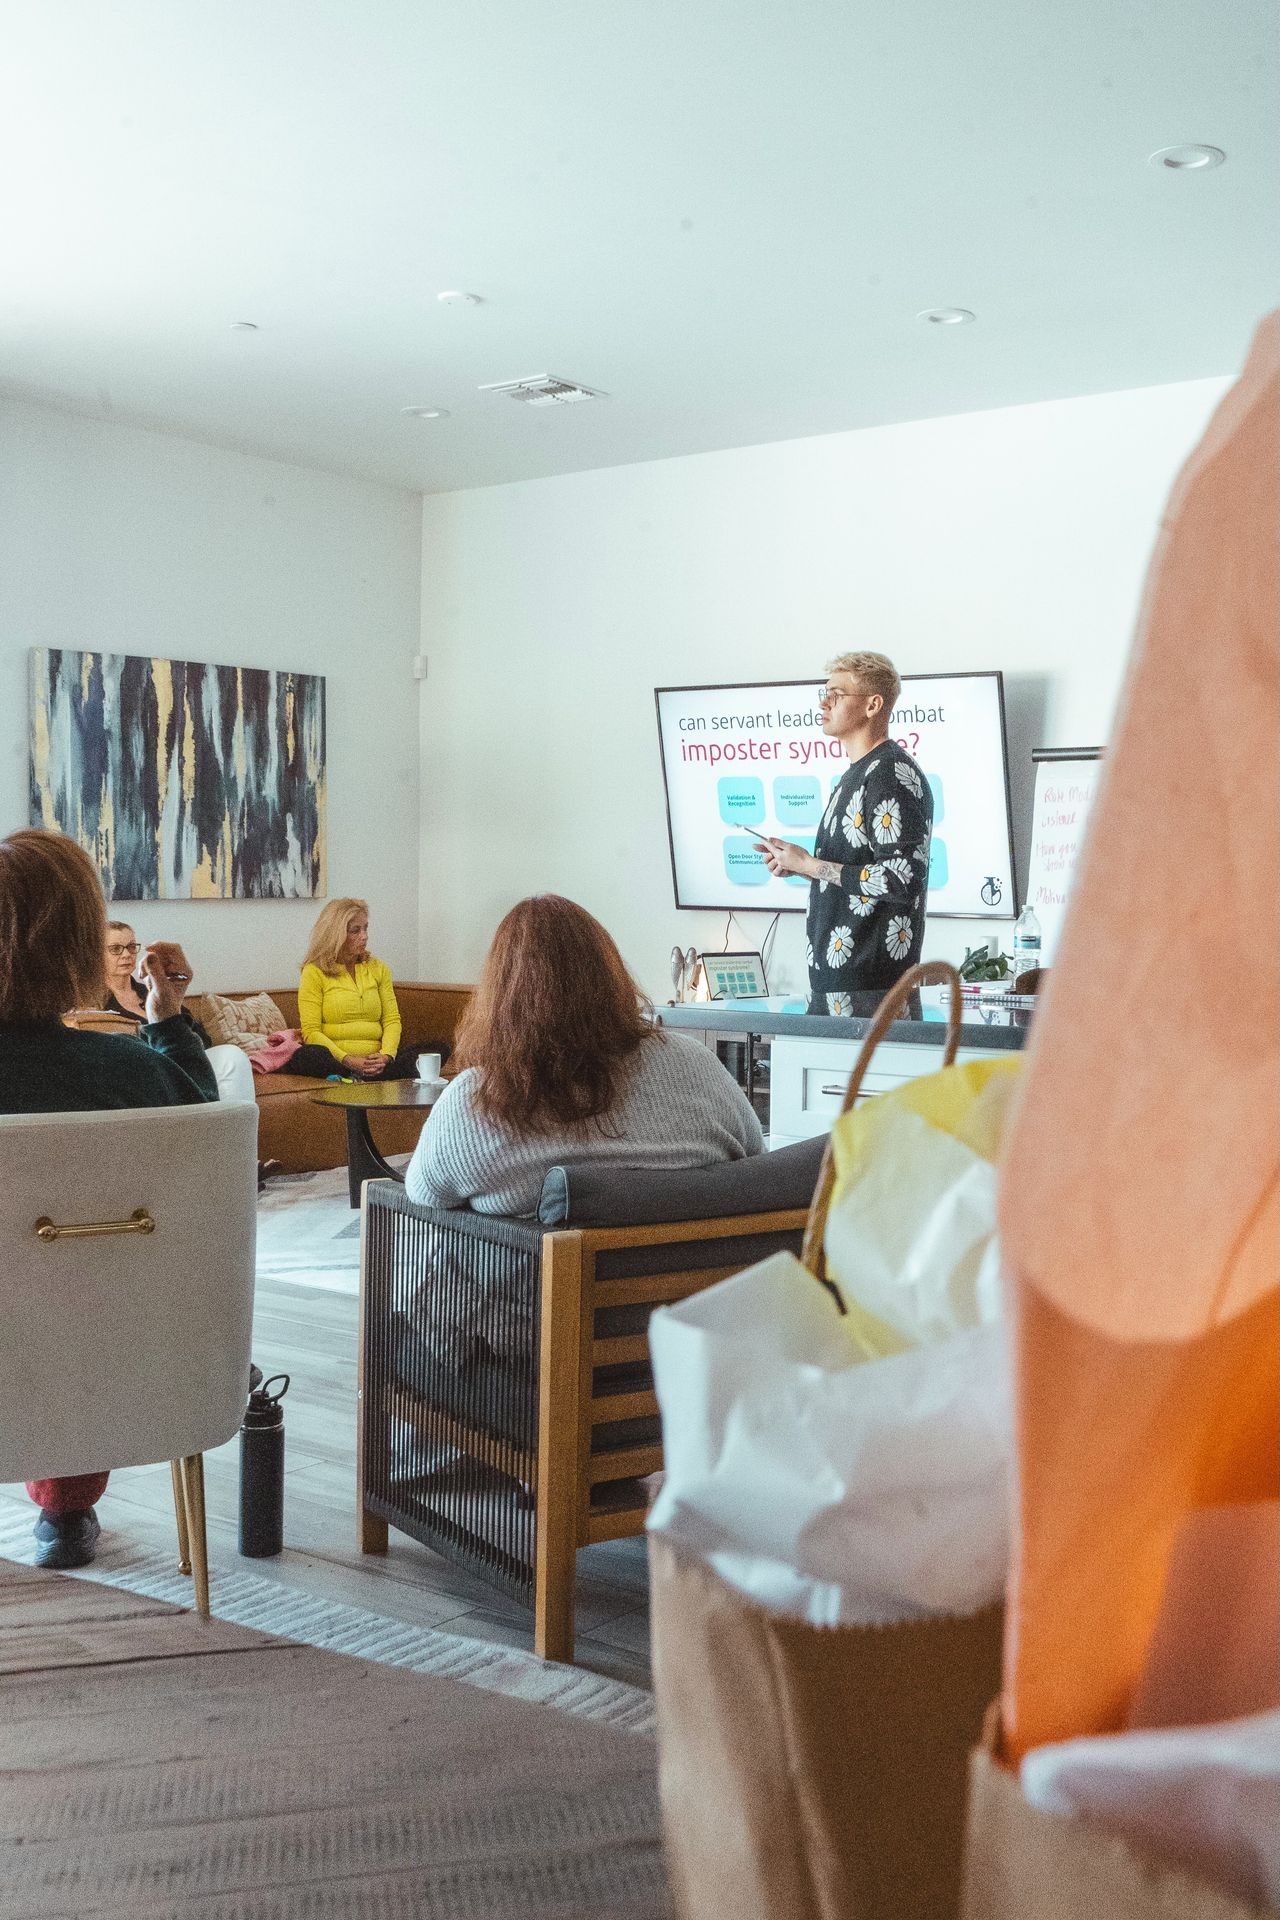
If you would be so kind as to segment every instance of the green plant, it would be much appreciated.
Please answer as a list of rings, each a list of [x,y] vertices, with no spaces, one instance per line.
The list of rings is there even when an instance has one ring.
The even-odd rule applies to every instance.
[[[965,957],[958,970],[961,980],[970,983],[982,983],[1004,980],[1010,977],[1011,967],[1011,957],[1002,952],[992,957],[985,943],[972,949],[966,948]]]

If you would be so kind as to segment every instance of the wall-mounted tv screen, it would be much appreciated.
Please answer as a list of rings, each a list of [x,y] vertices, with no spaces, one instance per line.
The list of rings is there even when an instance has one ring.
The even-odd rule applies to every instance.
[[[842,746],[822,735],[818,682],[804,681],[655,689],[676,906],[681,908],[802,911],[808,906],[808,880],[772,876],[744,827],[811,848],[831,791],[849,766]],[[1002,675],[990,672],[905,677],[889,731],[917,759],[934,795],[934,823],[927,911],[935,916],[1012,919],[1016,909]]]

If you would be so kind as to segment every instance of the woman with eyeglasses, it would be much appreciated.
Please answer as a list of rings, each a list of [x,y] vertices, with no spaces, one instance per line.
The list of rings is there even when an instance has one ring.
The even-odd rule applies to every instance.
[[[139,1024],[146,1020],[147,982],[135,975],[142,949],[133,928],[126,923],[108,920],[105,950],[105,1009]],[[209,1034],[184,1006],[180,1015],[208,1048],[211,1044]]]
[[[143,950],[131,925],[112,920],[107,922],[105,953],[105,994],[104,1007],[141,1027],[147,1020],[147,981],[135,972]],[[253,1073],[248,1056],[239,1047],[214,1044],[204,1026],[183,1005],[179,1015],[204,1046],[218,1085],[218,1099],[229,1103],[252,1104],[255,1100]]]

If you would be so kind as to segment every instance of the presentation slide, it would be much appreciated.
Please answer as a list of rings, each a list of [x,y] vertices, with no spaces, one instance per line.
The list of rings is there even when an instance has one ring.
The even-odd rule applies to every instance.
[[[816,832],[831,791],[849,766],[842,746],[822,734],[816,682],[809,681],[655,689],[676,903],[679,908],[804,911],[810,882],[797,876],[773,877],[745,828],[813,850]],[[928,900],[929,914],[999,920],[1016,916],[1002,680],[999,671],[905,678],[889,731],[919,762],[934,795],[934,821]]]

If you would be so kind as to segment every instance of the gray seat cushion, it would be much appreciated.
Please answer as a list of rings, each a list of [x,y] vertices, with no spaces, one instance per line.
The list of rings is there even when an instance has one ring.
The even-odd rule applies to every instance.
[[[543,1226],[625,1226],[710,1219],[809,1207],[827,1139],[821,1136],[757,1156],[693,1170],[644,1170],[591,1161],[552,1167],[544,1178],[537,1217]]]

